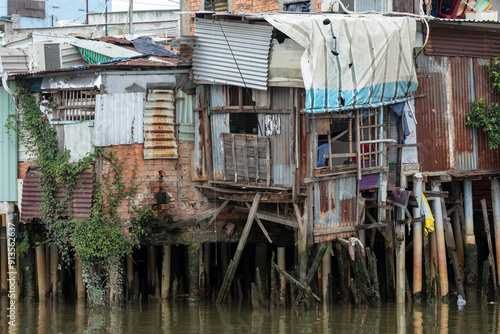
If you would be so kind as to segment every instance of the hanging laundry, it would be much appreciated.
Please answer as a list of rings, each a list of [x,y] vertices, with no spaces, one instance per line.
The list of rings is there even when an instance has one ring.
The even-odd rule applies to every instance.
[[[388,106],[394,111],[394,115],[398,118],[396,118],[397,122],[397,127],[399,130],[399,123],[402,116],[403,122],[403,130],[404,134],[402,142],[402,144],[405,144],[405,139],[410,133],[409,127],[407,121],[404,109],[406,102],[401,102],[403,103],[398,103],[390,105]]]
[[[355,250],[356,244],[359,244],[361,252],[364,258],[365,254],[364,247],[362,243],[358,238],[354,237],[350,237],[349,240],[349,253],[352,261],[356,260],[355,259]]]
[[[406,208],[408,203],[409,197],[411,193],[411,191],[401,190],[397,188],[394,188],[392,192],[394,201],[394,205],[404,208]]]
[[[429,205],[427,200],[425,196],[422,191],[421,215],[425,217],[425,225],[424,232],[427,236],[429,232],[433,232],[434,230],[434,219]]]

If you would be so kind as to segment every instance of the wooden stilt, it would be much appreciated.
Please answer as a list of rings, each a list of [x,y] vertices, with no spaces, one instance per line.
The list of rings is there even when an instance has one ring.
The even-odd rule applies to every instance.
[[[188,265],[189,287],[189,303],[197,303],[199,300],[199,272],[200,244],[195,243],[188,245]]]
[[[280,290],[279,297],[280,305],[285,305],[286,303],[286,280],[284,276],[280,274],[279,279],[279,292]],[[286,268],[285,247],[278,247],[277,250],[278,266],[283,269],[285,270]]]
[[[496,269],[495,258],[493,251],[493,249],[490,231],[490,225],[488,217],[486,201],[486,199],[482,199],[481,202],[485,232],[487,239],[488,248],[491,259],[492,275],[494,284],[494,288],[495,298],[499,297],[498,296],[498,289],[496,273],[497,273]]]
[[[171,245],[164,245],[163,248],[162,272],[161,297],[163,299],[168,299],[170,296],[170,292],[171,270]]]
[[[232,261],[233,265],[230,270],[226,272],[222,286],[217,299],[217,304],[223,302],[229,289],[237,267],[242,253],[252,226],[255,215],[261,199],[261,193],[256,193],[251,209],[249,213],[248,218],[239,241],[238,246]]]
[[[267,253],[268,245],[265,243],[257,243],[255,249],[255,260],[256,270],[257,268],[260,275],[259,279],[262,283],[262,290],[263,298],[267,298],[269,295],[268,291],[269,273],[269,262]]]
[[[85,298],[85,288],[83,280],[82,262],[81,261],[77,256],[75,259],[75,280],[76,280],[75,284],[77,295],[77,299],[80,300],[84,300]]]
[[[133,257],[133,253],[128,255],[127,254],[126,260],[127,280],[127,289],[126,293],[127,299],[129,302],[133,300],[134,297],[135,299],[135,294],[133,290],[134,282],[134,270]]]
[[[331,275],[331,255],[330,251],[331,247],[329,242],[328,246],[322,260],[322,292],[323,302],[329,303],[331,301],[329,300],[330,290],[329,279]]]
[[[58,274],[57,276],[58,271],[59,257],[57,246],[54,244],[50,246],[50,273],[51,291],[53,300],[56,301],[58,297],[57,289],[58,281]]]
[[[203,289],[204,291],[204,298],[208,298],[211,292],[211,287],[210,289],[211,284],[210,280],[211,256],[211,244],[206,242],[203,246],[203,256],[204,270],[204,274],[205,280]]]
[[[118,276],[119,269],[113,264],[110,268],[110,276],[109,274],[110,286],[109,297],[111,307],[112,306],[116,306],[120,304],[120,290]]]
[[[156,280],[156,247],[154,246],[148,246],[148,293],[154,295],[157,283]]]
[[[45,300],[47,295],[47,283],[46,276],[45,253],[45,245],[40,245],[35,248],[36,254],[37,276],[38,295],[39,301]]]
[[[0,241],[0,284],[1,296],[6,296],[8,293],[8,280],[7,282],[8,274],[7,276],[8,268],[7,243],[7,241],[5,238],[1,238]],[[5,236],[5,228],[1,226],[1,231],[0,235]]]

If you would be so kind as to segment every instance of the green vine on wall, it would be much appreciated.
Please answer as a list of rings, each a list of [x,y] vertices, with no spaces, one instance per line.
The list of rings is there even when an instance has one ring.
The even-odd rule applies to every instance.
[[[472,127],[483,128],[483,131],[488,135],[489,139],[488,145],[490,149],[497,149],[500,144],[500,107],[499,103],[493,103],[487,106],[483,98],[478,101],[473,101],[471,104],[471,108],[467,116],[467,120],[466,125]],[[493,81],[493,85],[496,90],[500,92],[500,63],[497,56],[492,64],[487,64],[490,77]]]
[[[36,96],[31,95],[26,85],[20,81],[18,85],[18,102],[19,116],[11,115],[5,125],[9,129],[17,131],[19,140],[33,157],[40,171],[41,211],[41,221],[45,225],[48,239],[59,247],[62,260],[68,264],[75,255],[82,261],[83,274],[90,303],[96,305],[106,305],[109,301],[109,292],[112,287],[120,295],[122,283],[121,279],[123,272],[121,261],[125,255],[132,253],[134,247],[139,246],[139,238],[144,232],[140,224],[144,217],[148,215],[149,208],[137,209],[131,201],[137,190],[133,175],[128,189],[123,181],[123,162],[118,159],[115,152],[97,148],[76,163],[70,163],[70,152],[66,149],[59,153],[57,133],[47,121],[46,115],[40,110]],[[110,171],[101,185],[96,179],[94,186],[93,200],[90,218],[82,220],[75,218],[72,211],[73,191],[80,172],[93,169],[93,163],[98,156],[106,160],[110,165]],[[126,224],[119,215],[118,208],[124,201],[128,201],[130,213],[135,210],[136,214],[129,224],[133,232],[125,233],[124,228]],[[59,199],[55,197],[57,184],[64,184],[64,199]],[[111,273],[116,279],[110,279]]]

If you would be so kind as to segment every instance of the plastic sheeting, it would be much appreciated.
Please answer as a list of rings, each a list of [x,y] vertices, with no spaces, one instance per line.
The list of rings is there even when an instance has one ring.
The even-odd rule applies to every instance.
[[[178,58],[178,54],[172,51],[165,49],[164,46],[155,43],[152,38],[148,37],[140,37],[133,40],[132,41],[135,49],[144,54],[158,56],[170,57],[174,58]]]
[[[334,112],[358,108],[375,107],[406,101],[413,95],[418,85],[412,54],[416,33],[416,21],[410,18],[398,18],[375,15],[360,16],[322,15],[275,14],[265,17],[268,22],[304,47],[305,51],[301,58],[301,69],[306,91],[306,113]]]

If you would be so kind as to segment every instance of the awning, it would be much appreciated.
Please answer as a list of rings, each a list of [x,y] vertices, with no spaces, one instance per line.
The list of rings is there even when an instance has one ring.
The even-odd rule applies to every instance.
[[[390,17],[378,15],[354,16],[327,14],[314,15],[294,14],[271,14],[265,18],[272,25],[287,35],[305,48],[301,61],[301,69],[306,91],[306,105],[305,112],[310,113],[334,112],[359,108],[376,107],[407,101],[413,95],[418,85],[412,54],[416,32],[416,23],[414,19],[403,17]]]

